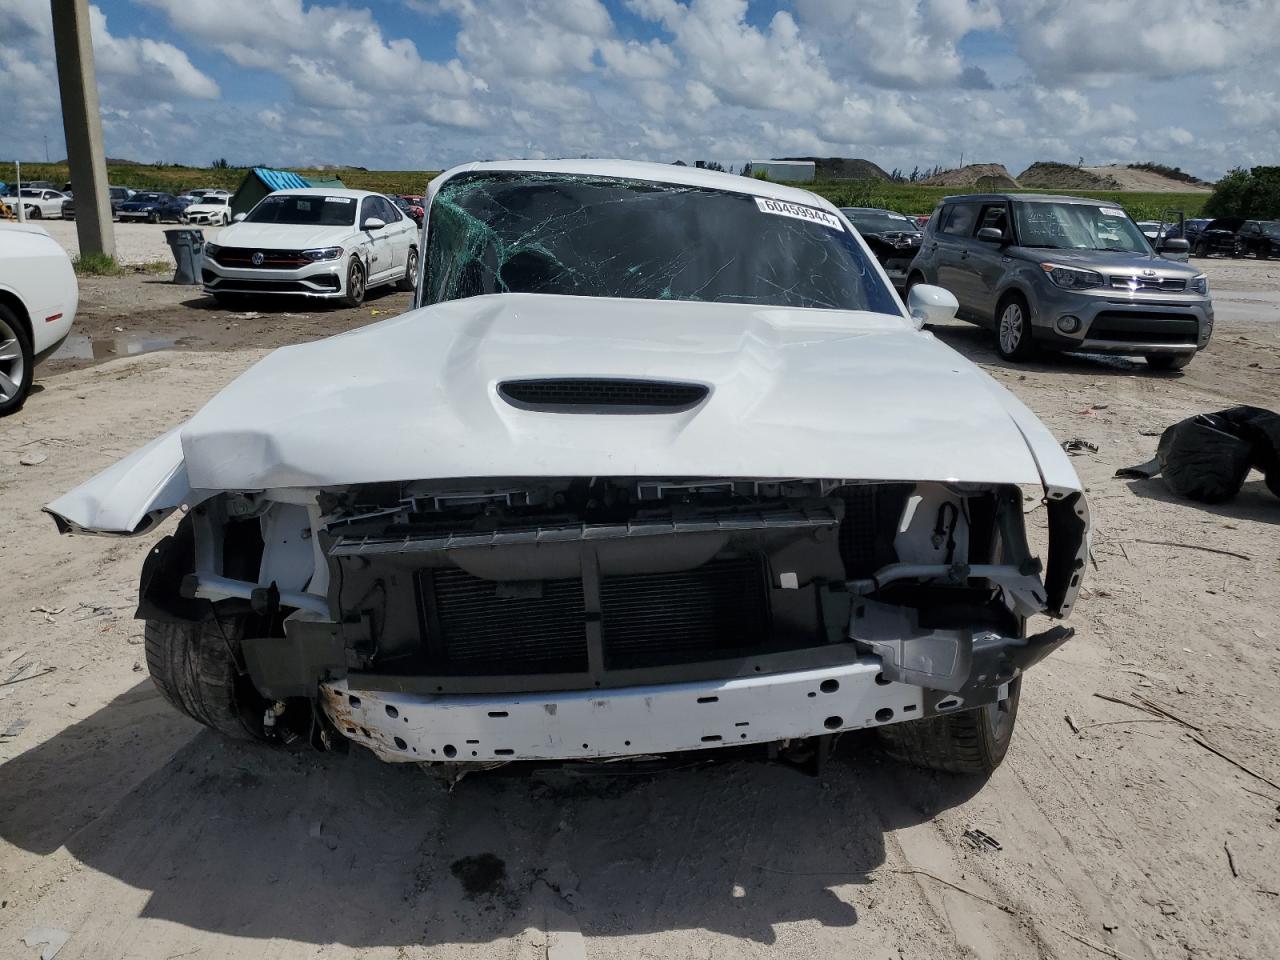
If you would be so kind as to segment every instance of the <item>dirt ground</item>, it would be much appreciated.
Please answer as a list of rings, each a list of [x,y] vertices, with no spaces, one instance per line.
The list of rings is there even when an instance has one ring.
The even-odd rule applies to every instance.
[[[0,957],[38,957],[22,940],[38,927],[68,934],[58,960],[269,958],[849,958],[941,960],[952,958],[1277,958],[1280,950],[1280,713],[1275,694],[1280,665],[1280,505],[1255,473],[1238,500],[1213,508],[1172,500],[1159,481],[1117,481],[1114,469],[1149,458],[1161,428],[1185,416],[1246,402],[1280,409],[1280,263],[1206,263],[1219,307],[1215,341],[1183,374],[1152,375],[1143,364],[1075,357],[1015,368],[997,361],[984,332],[958,323],[935,332],[1022,397],[1061,439],[1084,438],[1100,448],[1074,461],[1091,495],[1094,564],[1074,614],[1077,637],[1026,677],[1017,734],[1005,765],[985,784],[905,769],[883,759],[865,737],[847,737],[820,779],[781,766],[735,761],[640,776],[469,777],[450,791],[416,769],[381,765],[357,748],[347,756],[280,753],[226,742],[170,711],[146,679],[140,625],[131,619],[139,568],[151,541],[59,538],[40,506],[182,419],[272,346],[344,330],[404,307],[405,294],[384,295],[355,312],[286,304],[247,315],[214,309],[196,293],[141,277],[83,282],[80,352],[40,368],[40,389],[0,430],[0,680],[0,738]],[[1187,726],[1096,697],[1146,697],[1189,723],[1254,776],[1196,742]],[[969,827],[986,831],[1001,847],[977,849],[962,838]]]

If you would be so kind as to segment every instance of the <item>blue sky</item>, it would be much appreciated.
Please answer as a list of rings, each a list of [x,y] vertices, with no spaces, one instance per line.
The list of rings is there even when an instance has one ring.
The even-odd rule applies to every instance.
[[[101,0],[91,8],[108,154],[143,161],[358,165],[398,169],[432,169],[480,158],[601,155],[660,160],[715,159],[727,165],[773,156],[834,155],[871,159],[887,169],[998,161],[1016,174],[1033,160],[1167,163],[1213,179],[1233,166],[1273,161],[1280,149],[1280,39],[1273,0],[1179,0],[1152,18],[1147,0],[383,0],[338,3],[297,0]],[[65,155],[53,69],[48,0],[2,0],[0,15],[0,101],[8,105],[1,152],[32,160]]]

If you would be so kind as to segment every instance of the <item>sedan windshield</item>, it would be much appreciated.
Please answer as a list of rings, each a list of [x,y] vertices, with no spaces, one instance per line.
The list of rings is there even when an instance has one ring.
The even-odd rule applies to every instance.
[[[210,195],[206,195],[198,199],[198,202],[204,205],[226,205],[228,202],[228,198],[223,196]]]
[[[914,220],[891,213],[875,211],[873,212],[844,209],[841,210],[859,232],[872,233],[904,232],[915,233],[919,232]]]
[[[1014,217],[1019,243],[1024,247],[1126,252],[1146,254],[1151,253],[1147,238],[1123,210],[1115,207],[1086,204],[1042,202],[1015,202]]]
[[[581,175],[489,172],[451,178],[434,198],[430,214],[425,304],[505,291],[641,299],[727,302],[872,311],[900,316],[900,308],[852,234],[832,215],[817,208],[699,187]]]
[[[355,198],[317,195],[283,195],[268,195],[246,217],[247,222],[326,226],[349,226],[355,223],[356,205]]]

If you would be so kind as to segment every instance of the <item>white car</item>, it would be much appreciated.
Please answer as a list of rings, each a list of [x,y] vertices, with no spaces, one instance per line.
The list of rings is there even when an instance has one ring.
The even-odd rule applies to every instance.
[[[15,412],[23,405],[31,386],[35,366],[58,349],[69,333],[78,305],[78,286],[70,260],[62,246],[48,236],[41,226],[0,221],[0,416]]]
[[[183,211],[181,219],[185,223],[207,225],[228,225],[231,221],[230,196],[209,193],[198,197],[195,203],[189,206]]]
[[[916,285],[905,309],[867,245],[829,202],[801,189],[693,168],[631,162],[579,160],[473,164],[444,172],[430,187],[418,310],[326,340],[278,349],[232,383],[193,417],[48,506],[61,531],[137,536],[179,509],[183,518],[145,561],[140,601],[149,669],[163,696],[191,717],[236,738],[331,747],[345,737],[387,761],[478,768],[514,761],[603,761],[738,746],[795,759],[822,757],[839,732],[875,728],[892,754],[939,769],[986,775],[1003,759],[1014,729],[1022,673],[1069,639],[1070,628],[1030,623],[1070,613],[1085,569],[1089,520],[1082,486],[1062,448],[1025,405],[921,326],[954,316],[957,300],[941,288]],[[1044,501],[1045,560],[1035,556],[1024,528],[1024,495]]]
[[[24,210],[24,214],[28,219],[55,218],[61,218],[64,201],[72,199],[71,194],[51,189],[32,189],[24,188],[19,191]]]
[[[403,290],[413,290],[418,272],[418,238],[416,224],[383,195],[358,190],[300,189],[273,192],[262,199],[247,215],[236,215],[234,223],[219,234],[218,242],[204,245],[203,290],[223,302],[244,294],[289,294],[341,300],[347,306],[359,306],[370,288],[393,283]]]

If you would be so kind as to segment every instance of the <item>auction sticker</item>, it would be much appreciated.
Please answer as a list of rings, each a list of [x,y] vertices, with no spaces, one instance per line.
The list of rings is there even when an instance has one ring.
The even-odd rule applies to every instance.
[[[820,209],[756,196],[755,200],[758,208],[761,212],[813,222],[838,231],[843,231],[843,226],[837,217]]]
[[[1099,209],[1104,216],[1123,217],[1126,215],[1122,209],[1104,207]]]

